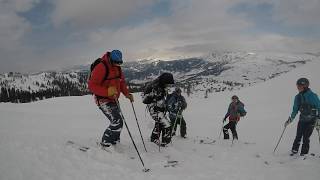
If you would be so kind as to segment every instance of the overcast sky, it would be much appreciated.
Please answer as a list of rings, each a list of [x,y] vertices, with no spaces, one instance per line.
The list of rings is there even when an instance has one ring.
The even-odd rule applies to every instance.
[[[320,52],[320,0],[0,0],[0,72],[16,71],[21,72],[33,72],[75,65],[85,64],[99,57],[108,50],[119,49],[123,52],[124,61],[128,61],[149,58],[169,59],[188,56],[198,56],[216,50],[236,50],[252,51],[256,50],[269,51],[302,52]]]

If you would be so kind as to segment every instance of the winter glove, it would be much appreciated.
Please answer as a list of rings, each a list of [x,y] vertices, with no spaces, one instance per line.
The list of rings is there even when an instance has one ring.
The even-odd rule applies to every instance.
[[[112,97],[118,94],[118,92],[116,88],[113,86],[109,86],[111,87],[108,87],[107,91],[107,95],[108,97]]]
[[[289,115],[289,117],[287,121],[286,121],[284,125],[285,127],[289,125],[293,120]]]
[[[126,97],[127,98],[131,101],[129,102],[134,102],[134,98],[132,94],[129,93]]]

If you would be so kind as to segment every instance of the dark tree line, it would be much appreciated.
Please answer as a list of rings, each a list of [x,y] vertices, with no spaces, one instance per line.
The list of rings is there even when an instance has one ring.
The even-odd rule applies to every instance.
[[[29,87],[28,90],[23,90],[11,88],[8,88],[4,86],[1,87],[0,98],[0,102],[24,103],[51,98],[53,97],[70,96],[80,96],[84,95],[89,94],[89,93],[86,87],[86,82],[85,77],[80,77],[81,83],[69,81],[69,80],[65,78],[61,79],[54,80],[51,82],[48,81],[46,84],[49,85],[49,89],[48,87],[46,88],[45,84],[41,83],[43,84],[36,83],[37,86],[41,89],[33,92]]]

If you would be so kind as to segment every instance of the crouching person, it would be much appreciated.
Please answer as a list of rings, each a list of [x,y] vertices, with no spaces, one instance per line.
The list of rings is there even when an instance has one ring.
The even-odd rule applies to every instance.
[[[166,108],[166,98],[167,94],[166,87],[170,84],[174,84],[174,80],[172,74],[170,73],[163,73],[157,78],[153,81],[148,83],[144,89],[144,91],[142,95],[143,97],[143,103],[146,104],[152,118],[155,122],[154,128],[153,128],[150,140],[158,145],[164,146],[169,143],[170,143],[171,139],[170,128],[170,123],[167,117],[166,116],[167,109]]]

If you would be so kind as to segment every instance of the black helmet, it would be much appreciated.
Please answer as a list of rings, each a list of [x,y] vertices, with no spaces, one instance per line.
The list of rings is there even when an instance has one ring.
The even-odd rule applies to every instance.
[[[159,85],[163,87],[168,84],[174,84],[174,79],[172,74],[170,73],[164,73],[162,74],[158,77]]]
[[[296,85],[308,87],[309,85],[309,80],[306,78],[301,78],[297,80]]]

